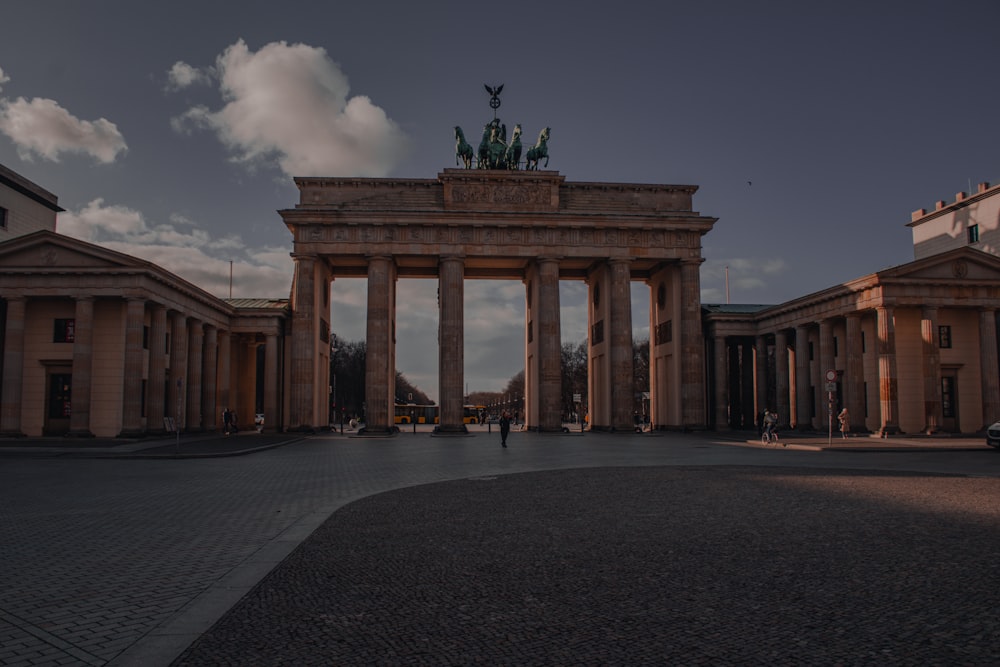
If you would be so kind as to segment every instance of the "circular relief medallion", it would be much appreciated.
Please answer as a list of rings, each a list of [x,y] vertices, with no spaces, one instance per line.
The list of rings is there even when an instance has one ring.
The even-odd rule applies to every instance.
[[[958,259],[953,262],[952,267],[952,271],[954,276],[958,278],[963,278],[967,276],[968,272],[968,266],[966,261],[962,259]]]

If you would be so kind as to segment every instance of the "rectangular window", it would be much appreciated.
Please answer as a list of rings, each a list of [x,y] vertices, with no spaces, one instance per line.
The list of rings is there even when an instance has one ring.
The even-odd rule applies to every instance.
[[[944,349],[949,349],[952,347],[951,338],[951,327],[947,325],[938,326],[939,348]]]
[[[0,206],[0,228],[5,229],[7,228],[8,212],[6,208]]]
[[[979,243],[979,230],[977,224],[973,224],[967,228],[968,238],[968,243],[970,244]]]
[[[58,318],[54,320],[54,327],[53,342],[60,343],[71,343],[75,341],[75,319],[62,319]]]

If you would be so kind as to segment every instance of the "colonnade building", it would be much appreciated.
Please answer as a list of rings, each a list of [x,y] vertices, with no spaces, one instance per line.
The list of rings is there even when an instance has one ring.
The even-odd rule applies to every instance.
[[[221,429],[221,411],[229,406],[246,425],[260,412],[268,429],[311,431],[329,427],[330,286],[336,279],[367,278],[366,434],[383,436],[394,430],[396,284],[401,278],[438,281],[440,434],[464,432],[464,280],[471,278],[518,280],[525,286],[525,418],[529,429],[561,431],[560,280],[580,280],[588,287],[588,413],[593,430],[633,430],[632,332],[634,316],[649,322],[650,338],[650,413],[653,429],[752,429],[765,406],[776,410],[784,427],[825,430],[832,412],[848,407],[854,432],[977,432],[1000,417],[997,311],[1000,306],[1000,258],[991,252],[1000,221],[1000,189],[983,184],[977,194],[913,214],[915,260],[776,306],[701,305],[700,295],[701,238],[716,222],[693,209],[696,186],[568,182],[556,171],[445,170],[433,179],[296,178],[300,201],[279,213],[292,235],[294,267],[289,299],[221,299],[147,261],[55,233],[57,198],[6,169],[0,169],[0,220],[8,238],[0,246],[0,436],[72,435],[110,437]],[[633,314],[629,286],[639,280],[649,287],[648,313]]]

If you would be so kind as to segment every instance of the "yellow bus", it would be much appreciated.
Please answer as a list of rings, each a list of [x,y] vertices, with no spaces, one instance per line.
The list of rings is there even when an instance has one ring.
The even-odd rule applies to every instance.
[[[439,406],[431,405],[401,404],[397,403],[395,406],[395,413],[394,420],[395,424],[439,424]]]

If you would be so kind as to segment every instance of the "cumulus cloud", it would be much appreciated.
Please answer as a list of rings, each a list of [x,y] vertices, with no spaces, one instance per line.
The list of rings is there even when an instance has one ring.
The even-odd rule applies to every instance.
[[[732,258],[730,259],[707,260],[701,267],[702,299],[703,303],[724,303],[726,299],[725,291],[726,271],[728,266],[730,291],[734,303],[770,303],[756,298],[761,294],[766,293],[769,283],[783,275],[788,269],[787,263],[782,258]],[[748,302],[747,295],[751,297]]]
[[[77,211],[67,211],[58,215],[57,230],[62,233],[152,262],[219,297],[228,297],[232,262],[233,297],[287,298],[293,267],[288,248],[266,247],[249,247],[237,236],[214,237],[183,216],[171,216],[171,223],[150,224],[140,212],[123,206],[107,205],[99,197]]]
[[[349,81],[338,65],[331,60],[324,49],[301,44],[269,43],[256,52],[251,52],[243,40],[239,40],[218,57],[214,70],[218,76],[224,107],[214,111],[205,106],[194,106],[171,122],[176,131],[186,131],[197,127],[215,132],[221,142],[232,151],[234,160],[252,166],[263,161],[276,160],[281,169],[289,176],[347,176],[380,177],[387,175],[405,154],[408,141],[398,125],[366,96],[349,97]]]
[[[6,83],[10,80],[9,76],[5,75],[2,68],[0,68],[0,91],[2,91],[2,84]]]
[[[201,70],[181,61],[176,61],[168,72],[167,77],[167,90],[174,91],[189,87],[195,84],[205,84],[211,82],[211,74],[210,70]]]
[[[106,164],[113,162],[119,154],[127,150],[126,142],[115,124],[103,118],[93,121],[84,121],[74,116],[52,99],[34,98],[29,101],[21,96],[14,100],[0,99],[0,131],[15,142],[20,159],[29,160],[35,155],[57,163],[62,153],[85,153]]]

